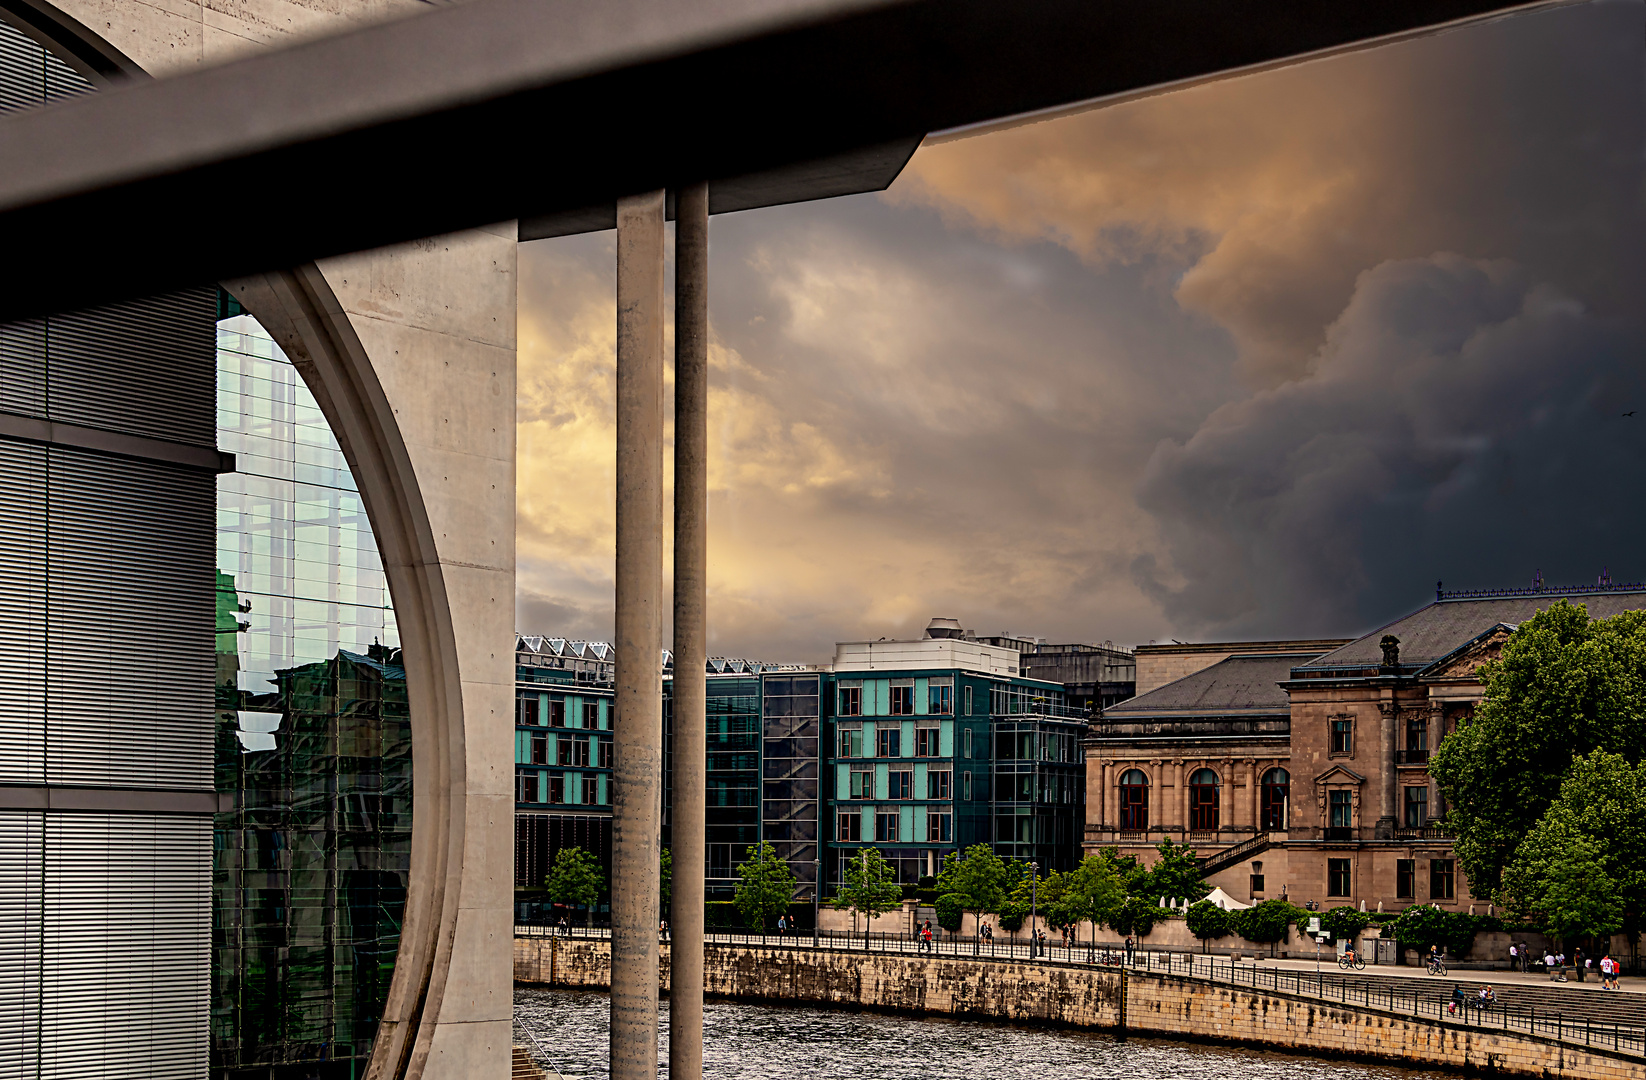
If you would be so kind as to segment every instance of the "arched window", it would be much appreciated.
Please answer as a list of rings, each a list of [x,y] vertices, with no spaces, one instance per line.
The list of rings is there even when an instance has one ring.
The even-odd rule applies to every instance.
[[[1289,790],[1289,773],[1283,768],[1272,768],[1262,776],[1259,828],[1266,830],[1285,830],[1288,826],[1287,817]]]
[[[1204,768],[1195,772],[1190,778],[1189,787],[1190,831],[1216,831],[1219,827],[1219,778],[1213,770]]]
[[[1130,769],[1122,774],[1119,781],[1120,817],[1120,829],[1126,831],[1145,831],[1148,827],[1148,779],[1140,769]]]

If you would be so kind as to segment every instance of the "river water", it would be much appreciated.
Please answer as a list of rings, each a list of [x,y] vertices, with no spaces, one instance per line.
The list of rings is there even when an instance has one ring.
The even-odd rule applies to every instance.
[[[1122,1044],[1107,1034],[970,1021],[759,1005],[714,999],[705,1003],[705,1077],[724,1080],[1072,1080],[1101,1077],[1105,1080],[1455,1080],[1454,1074],[1332,1061],[1240,1048],[1224,1048],[1133,1037]],[[604,992],[519,989],[515,991],[515,1021],[531,1032],[567,1078],[605,1080],[610,999]],[[660,1050],[661,1076],[667,1076],[667,1050]],[[668,1019],[666,1000],[661,1024],[666,1038]]]

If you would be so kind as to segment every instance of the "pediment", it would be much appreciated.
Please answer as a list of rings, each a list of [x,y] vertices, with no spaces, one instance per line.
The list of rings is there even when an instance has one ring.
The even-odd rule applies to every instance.
[[[1315,777],[1313,782],[1317,786],[1336,783],[1360,785],[1366,781],[1366,777],[1351,770],[1341,765],[1336,765]]]
[[[1503,646],[1517,628],[1505,623],[1500,623],[1437,662],[1421,674],[1425,677],[1441,679],[1478,678],[1478,671],[1481,666],[1500,657]]]

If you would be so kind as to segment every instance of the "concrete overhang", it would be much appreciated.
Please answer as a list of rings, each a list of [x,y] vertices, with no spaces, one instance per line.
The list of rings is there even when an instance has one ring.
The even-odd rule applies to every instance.
[[[925,134],[1289,63],[1563,0],[932,0],[474,0],[172,78],[125,86],[0,120],[0,225],[11,265],[29,268],[0,293],[0,321],[250,274],[501,221],[526,220],[532,236],[597,226],[591,211],[622,195],[706,180],[729,190],[721,207],[764,205],[862,188],[875,173],[847,163],[865,149],[911,146]]]

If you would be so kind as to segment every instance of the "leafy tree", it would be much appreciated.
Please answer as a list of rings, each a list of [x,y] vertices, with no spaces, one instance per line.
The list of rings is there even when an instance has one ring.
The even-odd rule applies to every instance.
[[[1031,908],[1029,902],[1012,899],[1006,901],[999,906],[997,912],[999,925],[1004,930],[1014,935],[1022,928],[1023,924],[1030,914]]]
[[[1136,892],[1153,900],[1166,899],[1185,899],[1191,904],[1205,898],[1212,888],[1203,881],[1199,861],[1195,850],[1184,845],[1176,845],[1167,837],[1157,847],[1159,858],[1134,887]]]
[[[1395,938],[1403,948],[1426,949],[1429,945],[1439,944],[1453,957],[1464,955],[1470,947],[1479,922],[1466,913],[1450,912],[1428,905],[1416,905],[1406,909],[1393,923]]]
[[[951,852],[946,855],[938,879],[940,891],[957,896],[965,912],[971,913],[979,924],[984,913],[997,911],[1006,902],[1009,884],[1015,883],[1014,876],[1005,863],[996,856],[990,844],[976,844],[963,853]],[[974,936],[974,952],[978,950],[977,940]]]
[[[1626,930],[1632,940],[1638,932],[1646,899],[1646,764],[1631,765],[1620,755],[1599,751],[1575,758],[1555,801],[1517,848],[1503,878],[1510,911],[1538,918],[1565,941]]]
[[[746,859],[737,869],[739,879],[733,900],[746,925],[752,928],[757,927],[764,933],[769,922],[786,911],[793,896],[796,878],[787,863],[779,858],[771,843],[762,842],[757,846],[746,847]]]
[[[1338,940],[1354,940],[1371,921],[1369,915],[1351,906],[1345,905],[1332,908],[1321,915],[1322,928]]]
[[[1143,937],[1148,935],[1155,924],[1166,917],[1163,909],[1158,906],[1158,901],[1134,894],[1127,896],[1107,921],[1109,926],[1121,935]]]
[[[1443,740],[1430,765],[1450,804],[1447,820],[1456,837],[1454,850],[1476,895],[1501,888],[1503,870],[1550,806],[1574,759],[1602,748],[1634,764],[1646,757],[1646,683],[1646,612],[1628,612],[1592,622],[1585,608],[1561,601],[1526,620],[1504,645],[1500,659],[1481,668],[1486,694],[1473,719]]]
[[[952,934],[962,929],[965,910],[962,900],[954,894],[943,894],[937,899],[935,907],[939,926]]]
[[[1208,900],[1200,900],[1189,907],[1186,913],[1186,921],[1189,931],[1203,941],[1203,951],[1209,951],[1209,939],[1226,936],[1231,931],[1231,921],[1228,913],[1222,908]]]
[[[1113,864],[1101,855],[1086,855],[1071,873],[1060,875],[1060,890],[1054,905],[1055,925],[1078,927],[1083,921],[1092,925],[1092,947],[1095,948],[1095,927],[1110,920],[1125,902],[1124,885]]]
[[[672,856],[670,848],[665,847],[661,849],[660,862],[660,900],[662,912],[667,913],[670,909],[672,894]]]
[[[585,924],[589,922],[593,907],[605,885],[605,877],[597,859],[590,853],[576,846],[563,848],[557,853],[544,882],[552,902],[582,905],[585,910]]]
[[[901,903],[901,891],[896,882],[896,871],[875,849],[864,848],[858,857],[845,862],[844,879],[832,904],[838,910],[850,910],[863,915],[865,922],[865,950],[869,948],[869,928],[875,916],[898,908]]]
[[[1272,945],[1284,939],[1290,926],[1307,913],[1284,900],[1276,898],[1258,903],[1247,909],[1231,913],[1231,929],[1240,936],[1255,943]]]

